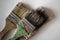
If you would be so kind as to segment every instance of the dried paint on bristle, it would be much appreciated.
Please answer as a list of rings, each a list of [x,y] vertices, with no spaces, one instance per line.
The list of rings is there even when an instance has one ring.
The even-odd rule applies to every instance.
[[[46,11],[39,10],[38,11],[29,13],[25,18],[33,25],[35,26],[35,29],[38,29],[44,22],[45,24],[45,22],[48,18],[48,17],[45,12]]]

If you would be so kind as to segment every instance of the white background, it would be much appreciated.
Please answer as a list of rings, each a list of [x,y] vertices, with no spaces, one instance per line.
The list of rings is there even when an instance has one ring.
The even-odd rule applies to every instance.
[[[29,5],[30,5],[31,8],[36,9],[37,9],[37,8],[42,6],[48,8],[49,10],[50,8],[52,12],[48,12],[48,13],[52,13],[50,14],[54,16],[50,16],[53,18],[47,22],[46,21],[46,25],[45,23],[38,31],[37,34],[30,39],[31,40],[60,40],[60,0],[0,0],[0,30],[1,32],[4,28],[5,24],[5,20],[6,18],[15,6],[17,3],[22,1],[23,2]],[[48,10],[47,9],[47,11],[48,11]]]

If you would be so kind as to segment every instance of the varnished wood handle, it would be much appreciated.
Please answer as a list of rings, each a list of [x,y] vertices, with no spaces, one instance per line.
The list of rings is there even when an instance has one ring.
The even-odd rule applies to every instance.
[[[3,31],[1,32],[0,33],[0,40],[2,40],[3,36],[10,30],[17,27],[15,26],[17,25],[15,25],[11,22],[8,20],[6,20],[6,25]]]

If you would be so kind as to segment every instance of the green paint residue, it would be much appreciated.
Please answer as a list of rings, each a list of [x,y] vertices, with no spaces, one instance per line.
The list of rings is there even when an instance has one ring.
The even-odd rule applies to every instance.
[[[15,40],[19,37],[27,35],[26,31],[21,27],[23,26],[17,25],[17,31],[13,39],[11,40]]]

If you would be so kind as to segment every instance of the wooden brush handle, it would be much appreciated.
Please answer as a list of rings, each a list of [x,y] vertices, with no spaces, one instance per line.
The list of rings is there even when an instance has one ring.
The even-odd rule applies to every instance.
[[[2,40],[3,36],[10,30],[17,27],[15,26],[17,25],[15,25],[11,22],[8,20],[6,20],[6,25],[3,31],[1,32],[0,33],[0,40]]]

